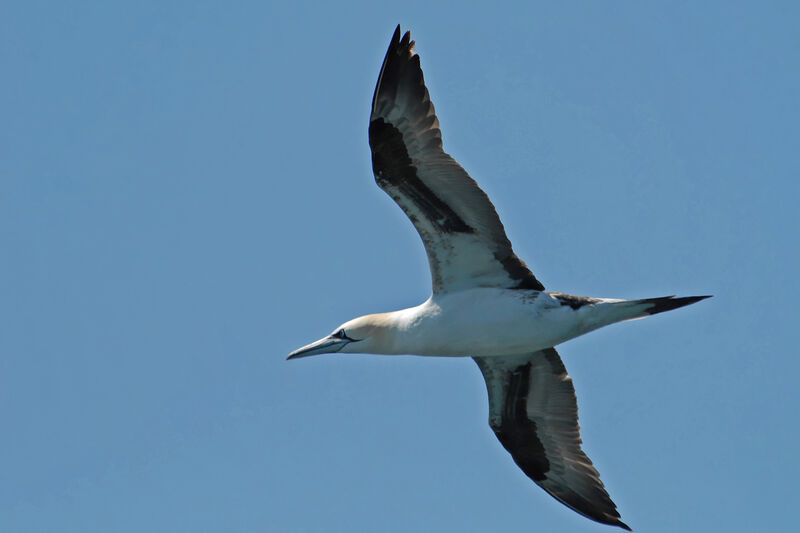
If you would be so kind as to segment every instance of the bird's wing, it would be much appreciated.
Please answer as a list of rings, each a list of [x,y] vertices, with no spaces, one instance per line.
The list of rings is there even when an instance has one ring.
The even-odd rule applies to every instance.
[[[620,519],[620,515],[605,489],[593,464],[581,449],[576,398],[572,381],[555,349],[550,348],[526,355],[507,357],[474,357],[486,381],[489,398],[489,423],[497,437],[524,473],[551,495],[567,506],[592,520],[629,529]]]
[[[405,212],[422,238],[429,261],[434,293],[451,292],[477,287],[515,288],[539,290],[545,289],[527,267],[514,253],[503,226],[490,200],[477,184],[456,161],[443,151],[439,123],[425,84],[418,56],[414,53],[409,31],[402,38],[399,25],[394,33],[382,66],[373,98],[369,130],[369,139],[376,182]]]

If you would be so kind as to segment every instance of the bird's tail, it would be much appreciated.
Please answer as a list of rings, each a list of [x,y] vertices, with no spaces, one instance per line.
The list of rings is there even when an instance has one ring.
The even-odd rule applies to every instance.
[[[626,300],[611,304],[627,317],[622,320],[633,320],[675,309],[686,306],[711,297],[711,295],[706,295],[702,296],[678,297],[672,296],[660,297],[636,300]]]

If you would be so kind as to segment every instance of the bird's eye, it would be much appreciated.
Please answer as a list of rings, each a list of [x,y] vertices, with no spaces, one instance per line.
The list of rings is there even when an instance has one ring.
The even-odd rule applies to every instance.
[[[351,338],[346,334],[344,329],[341,329],[331,335],[334,339],[335,338],[343,340],[346,340],[350,342],[355,342],[356,340]]]

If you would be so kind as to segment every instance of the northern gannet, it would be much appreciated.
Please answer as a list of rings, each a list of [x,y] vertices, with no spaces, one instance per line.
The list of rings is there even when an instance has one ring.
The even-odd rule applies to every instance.
[[[290,353],[288,360],[324,353],[402,354],[473,357],[484,377],[489,395],[489,423],[497,437],[523,472],[559,502],[593,520],[627,529],[590,459],[581,451],[576,399],[573,384],[554,346],[591,331],[616,322],[640,318],[692,304],[709,296],[665,297],[636,300],[584,297],[548,291],[514,252],[490,199],[455,160],[443,151],[441,133],[409,31],[402,36],[399,24],[393,35],[379,75],[372,102],[369,135],[375,181],[404,210],[424,242],[432,278],[432,296],[418,307],[358,317],[337,327],[330,335]]]

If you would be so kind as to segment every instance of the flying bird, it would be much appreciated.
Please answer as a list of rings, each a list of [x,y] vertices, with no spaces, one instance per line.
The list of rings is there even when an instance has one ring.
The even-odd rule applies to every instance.
[[[324,353],[402,354],[473,357],[483,375],[488,390],[490,427],[521,470],[553,497],[575,511],[595,521],[627,529],[590,459],[582,451],[574,386],[554,346],[612,323],[640,318],[692,304],[710,296],[664,297],[634,300],[586,297],[548,291],[514,252],[492,202],[466,171],[443,148],[440,126],[424,80],[418,57],[408,31],[402,37],[399,24],[393,35],[379,75],[371,106],[369,137],[375,181],[406,213],[423,241],[432,277],[432,295],[419,306],[391,312],[367,315],[347,321],[324,338],[290,353],[288,360]]]

